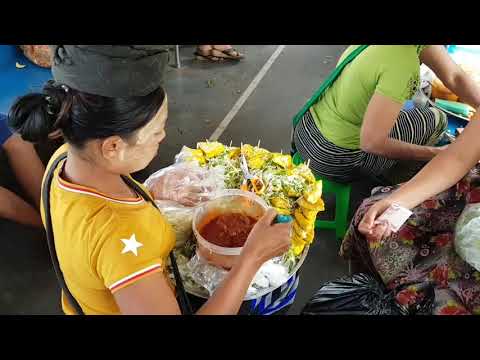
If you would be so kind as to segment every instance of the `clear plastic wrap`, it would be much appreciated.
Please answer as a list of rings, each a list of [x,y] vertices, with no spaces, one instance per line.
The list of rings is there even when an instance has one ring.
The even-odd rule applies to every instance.
[[[480,271],[480,204],[476,203],[477,204],[470,204],[466,206],[458,220],[455,231],[455,238],[454,242],[456,251],[459,256],[478,271]]]
[[[196,283],[200,285],[208,291],[211,296],[215,290],[220,284],[224,279],[228,272],[228,271],[211,265],[196,253],[190,260],[187,264],[187,267],[190,272],[192,278]]]
[[[220,169],[209,169],[200,167],[196,162],[178,162],[168,167],[161,169],[153,174],[146,180],[144,184],[150,191],[153,195],[155,202],[167,220],[174,228],[176,235],[176,247],[179,248],[192,236],[192,222],[195,206],[214,197],[224,189],[223,174]]]
[[[145,186],[151,191],[155,200],[167,200],[176,202],[185,206],[192,207],[214,196],[216,192],[224,189],[223,173],[221,169],[210,169],[200,166],[194,162],[178,162],[170,166],[160,170],[151,175],[145,182]]]
[[[274,289],[284,284],[289,279],[290,275],[287,267],[282,262],[281,258],[274,258],[264,263],[257,272],[252,281],[246,294],[246,298],[253,296],[259,291],[267,289]],[[229,272],[228,271],[211,265],[196,253],[187,264],[190,275],[195,282],[207,290],[211,296]]]

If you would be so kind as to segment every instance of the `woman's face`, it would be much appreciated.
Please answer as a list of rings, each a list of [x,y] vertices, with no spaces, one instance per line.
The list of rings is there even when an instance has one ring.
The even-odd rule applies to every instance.
[[[128,141],[116,136],[103,140],[101,147],[102,156],[106,166],[113,172],[121,174],[129,174],[144,169],[151,162],[158,152],[159,145],[165,137],[165,126],[168,115],[168,103],[166,95],[165,99],[161,107],[153,119],[143,127],[136,131]]]

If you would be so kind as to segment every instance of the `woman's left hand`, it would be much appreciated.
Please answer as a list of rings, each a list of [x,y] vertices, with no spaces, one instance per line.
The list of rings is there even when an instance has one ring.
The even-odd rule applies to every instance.
[[[201,185],[203,178],[201,174],[182,168],[175,169],[155,178],[149,186],[155,200],[168,200],[177,202],[185,206],[194,206],[203,201],[208,200],[209,189]]]
[[[170,200],[175,201],[185,206],[192,207],[202,202],[209,200],[209,192],[202,187],[191,185],[189,186],[185,186],[181,188],[177,191],[172,193]]]
[[[393,204],[388,198],[386,198],[379,201],[370,207],[359,224],[358,227],[359,232],[363,234],[368,239],[377,241],[382,239],[391,235],[392,231],[388,223],[381,223],[375,222],[383,213],[386,210]]]

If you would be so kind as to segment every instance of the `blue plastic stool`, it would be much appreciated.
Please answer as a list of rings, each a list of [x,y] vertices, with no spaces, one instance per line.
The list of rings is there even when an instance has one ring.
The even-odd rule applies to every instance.
[[[323,189],[323,193],[330,193],[335,195],[335,215],[334,220],[315,220],[315,229],[328,229],[335,230],[337,239],[342,240],[346,233],[348,225],[348,217],[350,202],[351,185],[339,183],[317,177],[315,178],[322,181]],[[292,161],[296,165],[304,162],[301,156],[298,152],[293,155]]]

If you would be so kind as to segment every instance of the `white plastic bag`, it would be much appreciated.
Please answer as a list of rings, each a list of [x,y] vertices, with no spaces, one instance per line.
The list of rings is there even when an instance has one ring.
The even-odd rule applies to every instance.
[[[284,284],[289,279],[289,275],[287,267],[281,263],[281,258],[274,258],[264,263],[259,269],[253,279],[246,293],[246,298],[255,295],[258,291],[270,288],[276,288]],[[191,258],[187,265],[189,272],[189,276],[198,284],[207,290],[211,296],[221,283],[229,272],[224,269],[211,265],[196,253],[195,256]]]
[[[458,220],[455,231],[455,238],[454,242],[456,251],[459,256],[478,271],[480,271],[480,204],[471,204],[466,206]]]

